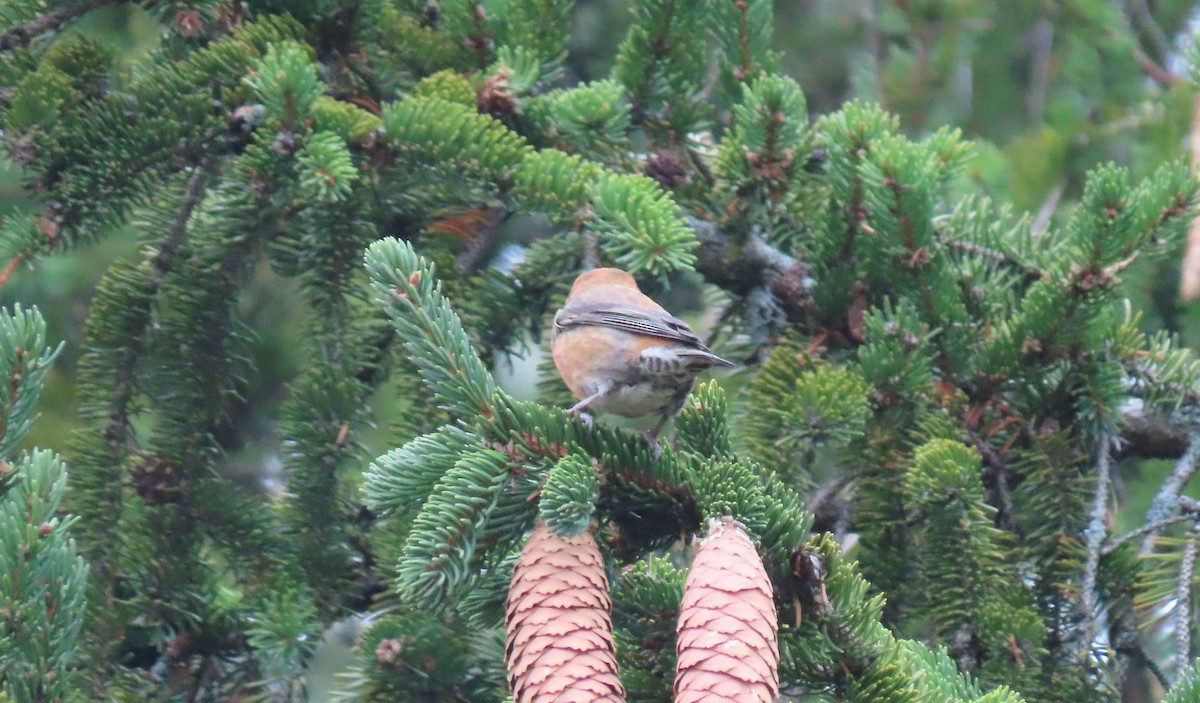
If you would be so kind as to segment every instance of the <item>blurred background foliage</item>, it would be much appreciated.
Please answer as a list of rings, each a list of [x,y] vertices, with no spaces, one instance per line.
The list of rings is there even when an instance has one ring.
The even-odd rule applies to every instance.
[[[1086,171],[1109,160],[1128,167],[1135,181],[1169,160],[1187,154],[1189,136],[1200,114],[1196,85],[1185,74],[1193,30],[1200,21],[1200,2],[1177,0],[1067,0],[1063,1],[915,0],[802,0],[777,3],[774,41],[782,72],[796,79],[803,88],[811,115],[825,114],[853,97],[878,102],[898,116],[904,129],[918,136],[944,125],[959,126],[979,147],[966,173],[986,194],[1028,212],[1039,228],[1067,218],[1081,192]],[[305,313],[294,285],[261,264],[254,282],[242,290],[237,309],[251,369],[226,425],[224,472],[261,491],[278,475],[280,439],[274,423],[288,383],[300,372]],[[26,443],[62,451],[78,421],[74,379],[84,321],[93,288],[111,262],[137,253],[136,237],[130,230],[16,270],[0,294],[0,303],[37,304],[47,319],[49,338],[66,341],[41,402],[42,421],[36,423]],[[1178,295],[1180,256],[1138,263],[1125,279],[1125,290],[1148,330],[1167,329],[1193,348],[1200,346],[1200,302],[1182,303]],[[569,79],[590,80],[607,77],[615,60],[616,41],[630,24],[630,3],[624,0],[578,0],[567,65]],[[132,67],[160,42],[160,24],[137,7],[117,5],[94,10],[72,28],[112,47],[119,61]],[[1152,491],[1173,463],[1165,460],[1127,463],[1119,473],[1125,482],[1117,530],[1131,529],[1146,511]],[[501,359],[501,374],[518,394],[533,394],[535,360]],[[25,208],[17,171],[0,171],[0,213]],[[396,393],[385,386],[371,402],[381,427],[396,410]],[[367,456],[386,450],[385,431],[364,437]],[[671,291],[673,309],[688,300],[698,309],[700,295],[685,288]],[[528,240],[510,225],[509,247]]]
[[[1185,155],[1198,100],[1195,84],[1184,76],[1200,3],[1181,0],[1097,0],[994,2],[987,0],[807,0],[777,3],[774,42],[782,71],[801,83],[812,115],[827,113],[854,97],[878,102],[901,118],[901,126],[916,136],[950,124],[977,142],[976,157],[968,166],[967,176],[998,202],[1011,202],[1043,227],[1069,216],[1087,170],[1110,160],[1129,168],[1136,180],[1170,159]],[[277,470],[278,437],[272,424],[288,383],[299,371],[303,313],[289,283],[263,266],[238,303],[251,374],[229,424],[227,471],[251,484]],[[61,450],[78,423],[73,378],[88,301],[99,277],[112,261],[137,252],[132,231],[99,238],[101,244],[50,257],[16,271],[0,294],[3,303],[36,303],[46,316],[51,337],[67,344],[42,399],[42,421],[35,425],[29,444]],[[1200,344],[1200,303],[1182,303],[1178,298],[1179,256],[1140,264],[1126,277],[1125,290],[1149,330],[1168,329],[1193,348]],[[627,0],[581,0],[576,4],[567,67],[568,81],[601,79],[612,69],[617,43],[607,39],[624,34],[632,18]],[[133,66],[160,42],[160,25],[139,7],[118,5],[93,10],[72,28],[108,45],[124,65]],[[17,171],[0,171],[0,212],[25,207]],[[396,402],[385,389],[375,401],[377,416],[387,418]],[[520,393],[533,374],[502,370]],[[676,306],[700,300],[694,291],[676,290]],[[366,440],[370,451],[383,448],[383,432]],[[1152,461],[1141,467],[1155,475],[1165,469]],[[517,245],[526,239],[516,230],[508,238]],[[533,369],[534,363],[517,359],[517,369]]]

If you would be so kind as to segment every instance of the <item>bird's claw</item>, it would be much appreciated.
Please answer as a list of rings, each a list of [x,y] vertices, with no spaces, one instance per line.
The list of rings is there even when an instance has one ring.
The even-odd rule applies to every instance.
[[[593,430],[594,420],[591,415],[583,411],[572,408],[567,411],[567,416],[576,417],[582,422],[589,433]]]
[[[663,451],[662,447],[658,440],[660,428],[656,427],[642,432],[642,436],[652,450],[655,461],[661,458]]]

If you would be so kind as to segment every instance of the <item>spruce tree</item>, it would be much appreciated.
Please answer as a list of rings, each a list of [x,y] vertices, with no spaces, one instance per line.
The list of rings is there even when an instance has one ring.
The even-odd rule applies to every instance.
[[[135,229],[140,249],[108,267],[90,303],[76,374],[84,428],[70,441],[68,489],[62,463],[46,452],[19,453],[49,355],[40,316],[18,310],[0,320],[0,358],[9,379],[1,454],[12,475],[0,497],[1,592],[0,683],[12,700],[307,700],[309,668],[322,633],[339,620],[361,618],[355,664],[335,685],[340,700],[550,700],[568,690],[595,700],[693,700],[743,686],[748,697],[856,701],[1111,701],[1151,677],[1177,701],[1195,688],[1197,503],[1182,493],[1199,456],[1200,361],[1167,335],[1144,332],[1120,285],[1134,264],[1178,252],[1198,189],[1185,164],[1164,163],[1143,179],[1114,163],[1091,170],[1075,204],[1047,226],[988,196],[963,170],[979,149],[955,130],[855,100],[811,120],[805,95],[770,48],[774,9],[768,0],[637,0],[610,72],[589,82],[573,79],[567,52],[573,4],[562,0],[417,3],[406,0],[281,0],[144,6],[164,31],[160,47],[130,70],[70,24],[105,1],[16,1],[0,11],[0,120],[5,149],[37,207],[3,214],[0,252],[13,270]],[[627,268],[656,297],[690,286],[716,313],[710,344],[743,369],[695,386],[661,450],[602,418],[593,428],[566,414],[566,390],[544,363],[538,399],[522,398],[496,379],[513,354],[544,352],[549,322],[576,273],[597,264]],[[304,316],[303,362],[276,414],[286,489],[263,498],[221,472],[255,375],[238,298],[262,280],[292,283]],[[1140,529],[1118,535],[1109,522],[1124,455],[1177,458]],[[380,419],[392,448],[373,458],[363,445]],[[710,637],[737,628],[728,662]],[[381,419],[371,405],[394,395],[400,408]],[[14,559],[38,559],[38,571],[13,571]]]

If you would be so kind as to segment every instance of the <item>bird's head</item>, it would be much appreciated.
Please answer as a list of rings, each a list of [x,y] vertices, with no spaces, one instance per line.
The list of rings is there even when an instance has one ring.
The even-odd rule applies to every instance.
[[[571,289],[570,296],[574,296],[597,286],[612,285],[627,287],[638,291],[638,287],[634,277],[624,270],[613,268],[597,268],[585,272],[578,276]]]

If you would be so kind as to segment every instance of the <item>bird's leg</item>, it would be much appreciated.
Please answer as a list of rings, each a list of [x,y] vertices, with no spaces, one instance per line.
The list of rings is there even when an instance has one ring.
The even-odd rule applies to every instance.
[[[595,401],[607,394],[609,388],[602,388],[601,390],[583,399],[566,411],[568,416],[577,416],[583,423],[588,430],[591,431],[594,423],[591,415],[585,412],[589,407],[590,403]]]
[[[661,446],[657,440],[662,430],[669,419],[670,415],[663,415],[657,423],[651,428],[642,433],[642,435],[646,441],[654,450],[654,454],[656,459],[661,456],[662,450]]]

